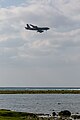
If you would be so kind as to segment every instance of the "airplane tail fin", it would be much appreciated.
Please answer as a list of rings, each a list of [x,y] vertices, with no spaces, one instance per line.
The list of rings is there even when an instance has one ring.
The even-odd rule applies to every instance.
[[[30,28],[29,24],[27,24],[27,28]]]

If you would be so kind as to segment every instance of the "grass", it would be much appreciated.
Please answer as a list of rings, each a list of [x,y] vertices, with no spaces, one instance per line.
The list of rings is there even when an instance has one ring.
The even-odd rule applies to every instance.
[[[38,118],[35,114],[31,113],[22,112],[18,112],[7,110],[2,109],[1,111],[0,109],[0,120],[38,120]]]
[[[80,94],[80,90],[0,90],[0,94]]]

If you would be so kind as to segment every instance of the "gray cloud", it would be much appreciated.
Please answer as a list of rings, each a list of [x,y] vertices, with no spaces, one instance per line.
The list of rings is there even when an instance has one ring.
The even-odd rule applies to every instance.
[[[11,74],[13,74],[13,71],[16,70],[16,72],[14,72],[15,79],[18,78],[21,80],[23,77],[25,82],[29,77],[29,80],[34,78],[34,79],[39,79],[39,84],[41,84],[40,80],[44,78],[44,85],[45,83],[45,79],[49,80],[48,81],[47,84],[52,85],[54,82],[56,86],[58,82],[55,82],[55,80],[58,81],[60,85],[64,85],[65,83],[64,78],[65,80],[70,79],[72,83],[72,79],[76,78],[78,75],[78,81],[80,77],[79,73],[77,74],[76,75],[77,68],[80,64],[80,54],[79,56],[80,50],[80,19],[79,10],[80,12],[79,0],[49,0],[39,0],[41,1],[33,0],[25,0],[22,2],[16,3],[16,0],[13,5],[11,4],[5,6],[0,7],[0,64],[3,69],[5,69],[5,76],[7,76],[11,69]],[[26,23],[42,26],[46,26],[50,27],[50,30],[41,34],[38,33],[34,31],[28,31],[24,29]],[[73,72],[70,67],[75,68],[76,65],[76,68]],[[7,78],[13,80],[14,76],[13,79],[11,76]],[[6,69],[10,70],[9,71],[9,72],[6,73]],[[19,77],[19,73],[20,75],[22,72],[22,77]],[[6,80],[6,77],[1,77],[5,80]],[[72,73],[75,73],[73,77],[72,78]],[[26,78],[26,74],[30,74]],[[49,84],[49,81],[50,77],[51,79]],[[36,85],[36,80],[34,80],[34,81]],[[18,71],[19,69],[20,67],[20,72]],[[35,69],[36,71],[36,72],[33,72]],[[33,78],[31,76],[32,73]],[[67,85],[70,83],[66,83]],[[37,71],[37,75],[38,74],[37,76],[36,74]],[[37,70],[39,71],[38,73]],[[29,68],[29,72],[28,71]]]

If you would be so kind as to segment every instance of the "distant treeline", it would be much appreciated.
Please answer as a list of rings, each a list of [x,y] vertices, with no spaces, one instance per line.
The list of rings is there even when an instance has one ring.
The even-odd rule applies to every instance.
[[[0,94],[80,94],[80,90],[0,90]]]

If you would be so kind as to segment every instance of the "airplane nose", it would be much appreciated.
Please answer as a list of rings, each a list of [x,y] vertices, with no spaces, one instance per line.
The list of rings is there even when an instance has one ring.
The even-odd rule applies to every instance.
[[[48,31],[50,28],[47,28]]]

